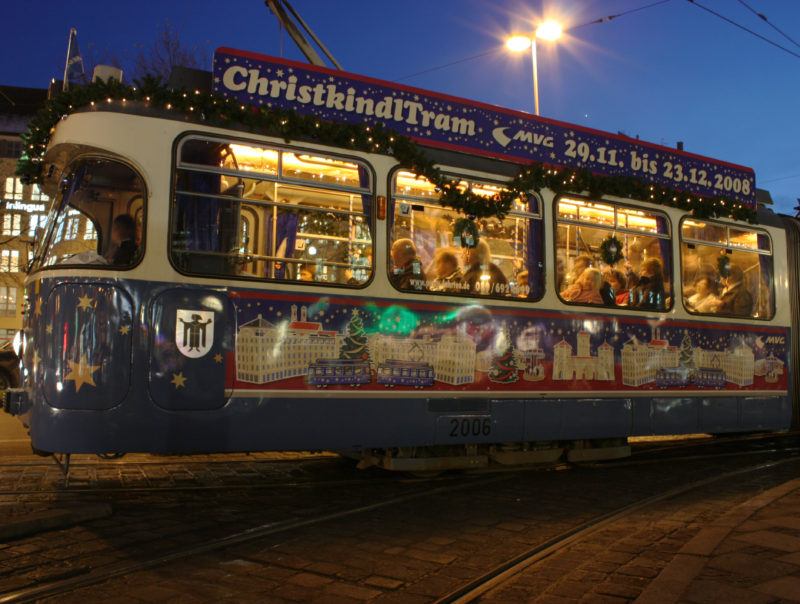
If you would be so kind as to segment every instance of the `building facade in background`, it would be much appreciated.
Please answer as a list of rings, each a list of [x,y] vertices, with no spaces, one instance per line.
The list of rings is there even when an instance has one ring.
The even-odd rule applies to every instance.
[[[23,291],[24,270],[32,253],[37,227],[43,227],[49,200],[36,185],[23,185],[15,175],[16,161],[24,149],[20,135],[26,130],[28,122],[47,98],[47,89],[41,89],[0,86],[0,346],[9,342],[22,325]]]

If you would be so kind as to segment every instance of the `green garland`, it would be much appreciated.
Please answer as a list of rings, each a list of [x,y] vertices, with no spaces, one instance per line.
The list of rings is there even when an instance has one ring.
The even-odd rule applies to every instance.
[[[612,234],[605,238],[600,245],[600,257],[603,262],[608,265],[611,266],[624,259],[623,249],[623,245],[616,236]]]
[[[157,78],[147,78],[130,86],[111,80],[73,88],[50,99],[29,123],[28,131],[22,136],[25,150],[18,162],[16,172],[26,184],[42,182],[43,158],[52,133],[59,120],[78,110],[137,104],[178,115],[185,119],[220,127],[238,126],[260,134],[282,137],[286,140],[307,140],[342,148],[393,156],[402,167],[431,182],[440,194],[439,203],[473,219],[490,217],[505,218],[516,199],[524,198],[532,191],[539,193],[546,188],[556,193],[587,193],[598,199],[606,194],[675,207],[690,212],[697,218],[726,217],[755,222],[755,212],[737,201],[720,197],[702,197],[643,182],[632,177],[595,175],[584,169],[560,168],[534,164],[523,167],[502,192],[490,199],[478,195],[468,188],[460,187],[458,181],[444,175],[418,144],[380,124],[368,126],[335,123],[287,110],[250,106],[206,92],[169,89]]]

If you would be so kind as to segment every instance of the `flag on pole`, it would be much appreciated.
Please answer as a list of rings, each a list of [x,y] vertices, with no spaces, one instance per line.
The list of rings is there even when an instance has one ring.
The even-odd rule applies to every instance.
[[[78,47],[77,38],[77,29],[71,28],[69,33],[67,54],[63,82],[63,91],[67,91],[70,84],[85,83],[85,73],[83,60]]]

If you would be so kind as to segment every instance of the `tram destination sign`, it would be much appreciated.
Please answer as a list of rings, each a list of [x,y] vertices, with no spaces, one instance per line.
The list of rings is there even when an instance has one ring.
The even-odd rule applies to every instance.
[[[387,127],[424,145],[522,163],[533,161],[554,165],[586,169],[599,174],[636,177],[641,180],[704,196],[723,195],[755,208],[755,177],[752,169],[630,138],[499,107],[340,71],[234,49],[218,48],[214,56],[213,91],[244,104],[290,109],[331,121],[351,123],[384,123]]]

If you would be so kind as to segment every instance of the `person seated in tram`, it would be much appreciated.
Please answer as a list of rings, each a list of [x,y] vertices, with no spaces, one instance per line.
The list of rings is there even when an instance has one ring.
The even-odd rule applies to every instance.
[[[585,268],[578,278],[577,281],[561,292],[561,296],[565,301],[573,302],[602,305],[604,301],[601,291],[603,284],[602,272],[595,268]]]
[[[631,290],[629,300],[629,306],[645,310],[650,310],[663,311],[666,306],[666,295],[664,283],[664,274],[662,261],[658,258],[650,258],[643,262],[641,267],[637,286]]]
[[[111,238],[112,246],[106,256],[109,263],[114,266],[128,266],[134,263],[135,261],[138,248],[135,242],[136,230],[136,224],[134,219],[128,214],[120,214],[114,218],[111,231]]]
[[[401,290],[411,290],[424,291],[426,287],[426,277],[422,268],[422,264],[418,257],[417,248],[411,239],[404,238],[396,240],[390,249],[390,255],[393,265],[389,281],[397,288]]]
[[[613,302],[608,306],[617,305],[623,305],[627,304],[629,295],[628,280],[623,272],[610,266],[603,274],[604,280],[609,286],[613,294]]]
[[[715,280],[708,276],[703,275],[697,278],[694,283],[694,293],[686,299],[687,304],[692,311],[700,313],[712,313],[716,311],[720,304],[720,299],[716,296],[714,291]]]
[[[720,298],[720,303],[717,309],[718,313],[723,314],[741,316],[750,316],[753,309],[753,297],[744,285],[744,272],[740,266],[736,264],[731,264],[728,276],[724,279],[725,287]]]
[[[440,248],[435,252],[433,261],[428,270],[428,276],[433,280],[428,288],[432,291],[455,291],[459,290],[462,277],[457,256],[450,249],[444,248]]]
[[[529,294],[530,290],[529,285],[529,270],[521,270],[516,276],[517,291],[516,295],[520,298],[527,298]]]
[[[584,271],[588,268],[592,267],[594,263],[591,257],[587,254],[581,254],[573,260],[572,270],[566,276],[562,285],[562,290],[576,283]]]
[[[463,252],[464,264],[464,270],[463,281],[468,284],[469,291],[474,293],[502,295],[506,293],[508,282],[502,270],[491,261],[491,250],[488,243],[484,239],[480,239],[474,248],[464,248]]]
[[[307,263],[299,265],[298,270],[298,280],[308,282],[315,280],[315,265]]]

